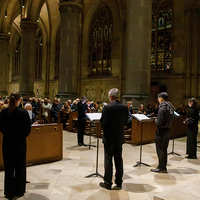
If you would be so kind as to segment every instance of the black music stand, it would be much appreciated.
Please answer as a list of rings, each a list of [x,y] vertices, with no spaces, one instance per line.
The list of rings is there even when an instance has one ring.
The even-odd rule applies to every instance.
[[[166,155],[174,155],[181,156],[181,155],[175,152],[174,151],[174,134],[173,132],[173,136],[172,143],[173,141],[172,146],[172,151]],[[176,121],[176,118],[180,117],[180,115],[178,113],[174,111],[174,116]]]
[[[90,121],[90,135],[89,144],[85,146],[89,146],[89,150],[91,146],[94,147],[98,147],[96,145],[92,145],[91,142],[91,133],[92,121]],[[87,114],[86,113],[86,115],[87,115]]]
[[[151,167],[151,166],[147,164],[142,162],[142,145],[143,137],[142,139],[143,129],[143,123],[153,121],[153,118],[148,118],[146,115],[142,114],[132,114],[133,117],[138,120],[141,124],[141,135],[140,150],[140,161],[138,161],[136,165],[132,166],[135,167],[143,165],[150,167]]]
[[[98,168],[98,161],[99,145],[99,139],[101,131],[100,122],[99,122],[101,117],[101,113],[87,113],[86,115],[91,122],[96,122],[96,126],[97,138],[97,149],[96,164],[96,172],[86,176],[85,178],[88,178],[94,176],[103,178],[103,177],[100,173],[99,175]]]

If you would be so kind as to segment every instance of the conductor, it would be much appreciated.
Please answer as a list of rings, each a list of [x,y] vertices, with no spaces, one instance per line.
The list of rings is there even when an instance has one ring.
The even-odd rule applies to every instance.
[[[114,157],[115,166],[116,170],[115,177],[115,182],[118,189],[121,189],[123,180],[122,181],[123,173],[123,167],[122,150],[122,146],[124,142],[124,125],[126,124],[128,116],[128,108],[127,106],[120,103],[119,100],[120,93],[118,89],[114,88],[109,91],[108,96],[111,103],[111,104],[104,106],[102,113],[102,116],[100,120],[101,126],[102,127],[104,132],[103,136],[104,150],[104,167],[105,171],[104,178],[104,182],[101,182],[99,185],[104,188],[108,190],[111,190],[112,182],[113,171],[113,167],[112,158]]]

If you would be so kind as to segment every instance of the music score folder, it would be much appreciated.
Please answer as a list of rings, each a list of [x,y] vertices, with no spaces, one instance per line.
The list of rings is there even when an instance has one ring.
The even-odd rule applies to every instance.
[[[153,121],[153,118],[150,118],[143,114],[132,114],[132,116],[136,119],[141,122],[146,122]]]
[[[102,113],[86,113],[87,118],[92,122],[93,120],[93,122],[96,121],[100,121],[100,119],[102,115]]]

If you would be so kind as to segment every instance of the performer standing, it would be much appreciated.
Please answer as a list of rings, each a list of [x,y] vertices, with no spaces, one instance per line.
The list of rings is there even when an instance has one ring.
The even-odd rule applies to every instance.
[[[78,145],[80,146],[84,145],[82,146],[85,146],[84,141],[84,134],[86,123],[86,115],[85,115],[87,108],[86,100],[87,100],[85,96],[83,96],[82,98],[81,96],[80,103],[79,101],[77,105],[78,113]]]
[[[26,187],[26,137],[30,134],[31,128],[31,123],[29,115],[27,111],[23,108],[19,108],[20,100],[20,95],[17,93],[12,93],[10,96],[10,102],[9,107],[1,111],[0,116],[0,130],[3,134],[3,157],[5,172],[4,193],[6,198],[11,199],[15,198],[13,196],[19,197],[24,195]]]
[[[167,173],[167,167],[166,169],[167,163],[167,150],[169,142],[170,134],[170,130],[172,123],[174,119],[174,111],[175,109],[173,105],[168,101],[167,102],[168,96],[168,95],[166,92],[162,92],[158,94],[159,108],[157,118],[155,121],[155,122],[157,126],[155,141],[156,145],[156,149],[159,162],[159,164],[156,169],[151,169],[152,172],[165,173]]]
[[[100,182],[100,186],[106,189],[111,190],[112,182],[113,171],[113,167],[112,158],[114,157],[115,164],[116,170],[115,178],[115,182],[118,188],[121,189],[123,180],[122,181],[123,173],[123,167],[122,150],[122,146],[124,142],[124,126],[127,122],[128,114],[128,106],[124,105],[119,102],[119,97],[120,93],[118,89],[114,88],[110,90],[108,94],[111,104],[104,106],[102,113],[102,116],[100,120],[101,126],[102,127],[104,132],[103,136],[104,150],[104,167],[105,171],[104,178],[104,182]]]
[[[187,116],[186,120],[183,122],[186,123],[188,127],[187,134],[187,147],[186,154],[189,155],[184,158],[192,159],[197,159],[197,154],[196,156],[197,148],[197,143],[198,125],[199,113],[197,107],[196,108],[198,101],[194,98],[192,98],[188,100],[189,109],[190,108],[188,113]]]

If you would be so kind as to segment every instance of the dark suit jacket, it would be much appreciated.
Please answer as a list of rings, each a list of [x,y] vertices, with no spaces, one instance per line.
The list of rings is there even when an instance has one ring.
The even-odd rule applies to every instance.
[[[128,108],[127,106],[122,104],[117,100],[115,102],[114,100],[111,104],[104,106],[102,113],[102,116],[100,120],[101,126],[102,127],[104,132],[103,139],[103,143],[106,144],[113,144],[120,145],[124,143],[124,126],[127,122],[128,116]]]

